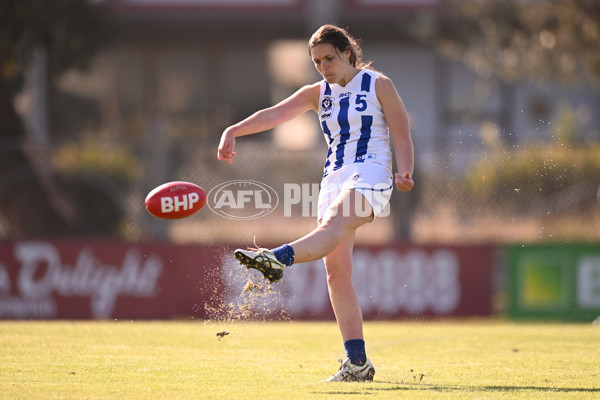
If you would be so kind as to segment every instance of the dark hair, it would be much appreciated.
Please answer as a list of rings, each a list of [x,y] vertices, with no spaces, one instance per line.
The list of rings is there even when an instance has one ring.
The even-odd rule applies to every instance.
[[[327,24],[320,27],[311,37],[308,43],[308,52],[310,56],[312,56],[311,51],[313,47],[320,44],[327,43],[331,44],[338,53],[342,53],[349,49],[350,55],[349,61],[351,65],[357,68],[367,68],[371,65],[370,61],[366,63],[362,61],[362,51],[356,39],[355,39],[344,29],[334,25]]]

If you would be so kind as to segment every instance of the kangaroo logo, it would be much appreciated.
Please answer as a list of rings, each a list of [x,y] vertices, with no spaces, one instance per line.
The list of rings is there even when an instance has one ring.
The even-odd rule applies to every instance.
[[[333,113],[333,109],[334,105],[333,97],[329,96],[324,96],[321,103],[321,108],[322,112],[321,117],[322,120],[327,119],[331,117]]]
[[[329,96],[325,96],[322,101],[321,106],[321,107],[324,112],[331,111],[333,108],[333,98]]]

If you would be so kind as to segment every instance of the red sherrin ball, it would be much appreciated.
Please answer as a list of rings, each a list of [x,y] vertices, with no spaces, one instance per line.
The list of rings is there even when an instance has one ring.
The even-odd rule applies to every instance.
[[[207,196],[204,190],[200,187],[192,183],[181,181],[173,181],[161,185],[152,190],[147,196],[145,200],[145,205],[148,212],[155,217],[166,219],[179,219],[187,217],[199,211],[206,203]]]

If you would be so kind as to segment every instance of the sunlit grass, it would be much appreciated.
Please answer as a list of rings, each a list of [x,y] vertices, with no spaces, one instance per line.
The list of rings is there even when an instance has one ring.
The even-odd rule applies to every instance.
[[[521,324],[493,321],[395,322],[370,322],[366,324],[367,350],[377,369],[374,383],[327,384],[320,382],[336,371],[338,358],[344,357],[336,325],[331,322],[216,323],[195,321],[181,322],[0,322],[0,391],[2,399],[250,399],[254,398],[283,399],[401,398],[406,399],[489,399],[508,398],[531,399],[591,399],[600,397],[600,327],[589,324]],[[218,332],[228,332],[219,341]]]

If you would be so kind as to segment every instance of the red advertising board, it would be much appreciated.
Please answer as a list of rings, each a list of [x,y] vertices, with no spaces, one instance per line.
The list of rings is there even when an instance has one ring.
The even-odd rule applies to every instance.
[[[332,319],[333,315],[329,301],[323,262],[319,261],[295,265],[287,270],[281,282],[269,286],[258,276],[240,266],[232,256],[230,248],[215,246],[185,246],[156,243],[129,243],[89,240],[66,240],[62,241],[34,241],[0,242],[0,318],[65,319],[145,319],[181,317],[210,318],[276,317],[281,315],[301,319]],[[366,319],[412,316],[478,316],[491,314],[491,268],[493,260],[493,247],[388,246],[356,247],[354,261],[354,279]]]
[[[132,244],[109,241],[29,241],[0,243],[0,318],[166,318],[193,314],[191,307],[195,304],[203,304],[211,301],[211,293],[221,290],[220,267],[220,249],[211,247],[183,246],[150,243]]]
[[[494,247],[480,247],[389,245],[385,246],[356,246],[354,253],[353,281],[357,291],[365,319],[408,317],[463,316],[483,316],[492,314],[492,271]],[[285,311],[291,318],[308,319],[329,319],[334,317],[329,301],[324,265],[321,260],[295,265],[285,271],[283,279],[273,286],[274,298],[269,298],[265,305],[255,304],[258,313]],[[236,264],[224,258],[223,265],[225,289],[224,301],[232,303],[247,301],[239,295],[252,273],[240,273]]]

